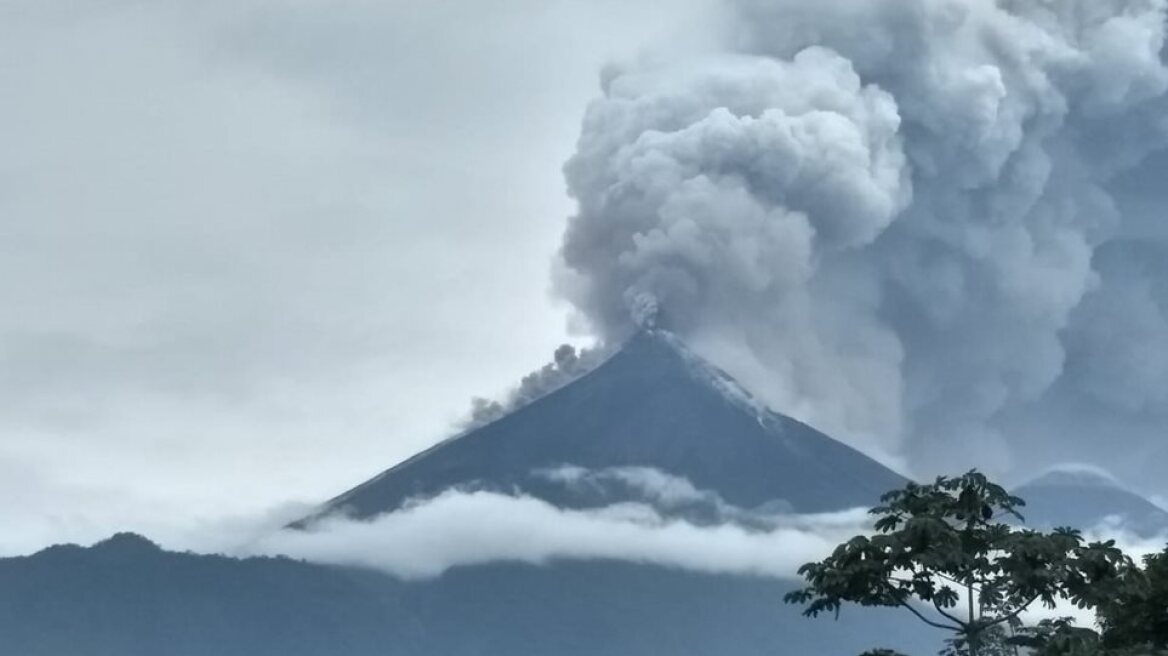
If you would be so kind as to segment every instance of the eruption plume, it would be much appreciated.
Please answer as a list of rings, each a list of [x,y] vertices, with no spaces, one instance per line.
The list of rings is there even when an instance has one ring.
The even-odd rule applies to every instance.
[[[1150,452],[1168,408],[1168,229],[1163,218],[1162,151],[1168,140],[1168,69],[1164,65],[1165,4],[1164,0],[881,0],[825,3],[820,0],[738,0],[725,53],[637,64],[605,71],[601,94],[586,113],[577,151],[564,168],[579,211],[569,220],[556,270],[556,287],[600,337],[613,343],[648,320],[662,322],[773,405],[870,450],[906,454],[917,473],[975,465],[1003,474],[1020,456],[1093,460],[1131,477]],[[1110,426],[1124,450],[1088,432]]]

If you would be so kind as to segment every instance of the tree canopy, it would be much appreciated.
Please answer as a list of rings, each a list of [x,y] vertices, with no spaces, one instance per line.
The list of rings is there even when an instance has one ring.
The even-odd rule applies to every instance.
[[[838,546],[828,558],[799,568],[807,586],[786,596],[787,602],[806,604],[804,615],[838,614],[843,603],[904,608],[925,623],[951,633],[945,653],[978,656],[1014,652],[1014,645],[1028,641],[1048,645],[1074,638],[1069,623],[1048,623],[1022,633],[1021,613],[1037,603],[1053,609],[1059,600],[1067,600],[1081,608],[1095,608],[1125,597],[1120,592],[1130,585],[1133,564],[1112,541],[1085,542],[1080,532],[1067,527],[1045,532],[1018,527],[1024,502],[975,470],[957,477],[940,477],[930,484],[911,484],[885,494],[871,513],[876,516],[874,534],[857,536]]]

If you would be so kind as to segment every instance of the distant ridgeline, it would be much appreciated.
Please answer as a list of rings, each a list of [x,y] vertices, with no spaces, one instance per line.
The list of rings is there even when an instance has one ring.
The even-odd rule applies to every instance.
[[[320,566],[279,558],[236,559],[164,552],[141,537],[123,534],[90,548],[56,546],[29,557],[0,559],[0,654],[18,656],[523,656],[659,656],[666,653],[699,656],[755,656],[859,653],[874,641],[928,654],[933,639],[897,613],[847,613],[842,623],[806,620],[780,601],[786,587],[764,579],[697,574],[618,562],[564,562],[552,566],[492,565],[456,569],[431,582],[403,582],[372,571]]]

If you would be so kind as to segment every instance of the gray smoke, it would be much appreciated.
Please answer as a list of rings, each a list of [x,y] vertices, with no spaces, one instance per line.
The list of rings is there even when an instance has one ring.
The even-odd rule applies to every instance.
[[[518,385],[508,392],[501,401],[480,397],[473,398],[471,411],[461,425],[465,431],[488,424],[533,401],[557,390],[596,367],[611,353],[611,349],[603,346],[579,349],[570,344],[562,344],[554,351],[552,361],[539,369],[523,377]]]
[[[556,286],[602,339],[616,343],[648,315],[735,375],[774,406],[870,450],[906,456],[917,474],[976,465],[1004,474],[1026,457],[1027,466],[1065,460],[1094,460],[1133,478],[1168,415],[1168,228],[1161,212],[1168,111],[1164,0],[894,0],[742,0],[732,3],[737,22],[723,54],[615,67],[603,75],[601,96],[588,107],[577,151],[564,170],[579,212],[570,219],[556,271]]]

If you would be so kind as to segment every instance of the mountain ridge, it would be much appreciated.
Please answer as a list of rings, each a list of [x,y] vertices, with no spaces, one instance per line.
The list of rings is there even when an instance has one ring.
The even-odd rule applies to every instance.
[[[761,656],[765,654],[853,654],[876,643],[922,654],[936,639],[907,616],[886,610],[845,613],[841,623],[802,618],[797,608],[781,603],[789,585],[762,578],[705,574],[617,561],[556,562],[544,565],[492,564],[456,568],[431,581],[403,581],[375,571],[313,564],[282,557],[239,558],[169,552],[138,535],[121,534],[91,546],[58,545],[29,556],[0,559],[0,653],[24,656],[346,656],[493,656],[497,654],[542,654],[558,656],[657,656],[662,653],[695,656]]]

